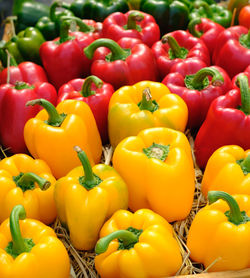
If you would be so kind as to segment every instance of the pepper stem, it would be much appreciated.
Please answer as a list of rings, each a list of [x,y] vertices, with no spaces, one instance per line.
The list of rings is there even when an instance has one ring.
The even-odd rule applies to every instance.
[[[91,26],[90,26],[83,22],[80,18],[71,16],[64,16],[60,18],[60,19],[64,21],[64,20],[68,20],[75,21],[76,23],[79,27],[79,31],[86,33],[90,32],[94,32],[95,28]]]
[[[30,172],[26,172],[28,173],[24,173],[16,182],[18,186],[22,188],[24,184],[24,186],[25,188],[25,185],[31,183],[31,182],[34,183],[36,182],[40,188],[40,189],[44,191],[48,189],[50,187],[51,183],[47,180],[39,176],[34,173]]]
[[[169,47],[170,47],[169,52],[170,59],[181,58],[181,59],[185,59],[188,53],[188,50],[186,48],[180,47],[180,46],[174,37],[168,35],[164,35],[166,36],[163,36],[161,41],[162,41],[163,44],[168,43]]]
[[[37,99],[29,101],[26,104],[26,106],[30,106],[39,105],[43,107],[47,112],[49,116],[47,123],[48,125],[55,126],[60,126],[62,123],[65,117],[64,113],[60,115],[57,111],[53,104],[46,100],[41,98],[42,99]]]
[[[202,36],[202,32],[198,31],[195,27],[197,27],[195,26],[201,23],[201,19],[199,18],[194,18],[196,19],[191,20],[188,25],[188,29],[193,36],[200,38]]]
[[[246,75],[242,74],[237,77],[237,81],[236,81],[239,85],[241,96],[241,109],[246,115],[250,115],[250,92],[248,83],[248,79]]]
[[[35,87],[33,85],[29,85],[26,83],[22,81],[17,81],[15,84],[15,89],[19,90],[28,89],[32,89]]]
[[[244,220],[237,202],[236,201],[231,195],[225,192],[221,191],[209,191],[208,194],[208,199],[210,204],[214,203],[215,202],[220,199],[226,201],[230,209],[229,215],[228,217],[230,222],[231,222],[237,225],[241,224]]]
[[[98,185],[101,181],[100,178],[93,173],[91,165],[88,158],[86,154],[79,146],[75,146],[74,149],[77,153],[78,157],[80,160],[84,169],[84,173],[85,175],[84,177],[80,177],[79,181],[87,190],[91,189]]]
[[[245,174],[246,174],[250,173],[250,156],[249,154],[246,158],[241,161],[240,166],[244,173]]]
[[[137,26],[136,22],[139,22],[143,20],[144,18],[143,14],[137,11],[134,11],[129,14],[127,22],[126,29],[132,29],[137,30]]]
[[[209,19],[213,19],[214,15],[209,5],[207,5],[209,4],[203,1],[196,1],[194,5],[194,6],[196,9],[201,7],[204,8],[205,12],[205,13]]]
[[[91,86],[93,82],[96,86],[98,88],[102,87],[103,83],[101,79],[93,75],[90,76],[85,79],[85,80],[81,90],[80,93],[83,97],[88,97],[95,94],[95,91],[91,91]]]
[[[150,91],[150,87],[149,89],[148,87],[144,89],[142,93],[142,100],[139,102],[138,106],[140,109],[141,110],[147,110],[151,112],[153,112],[157,110],[158,108],[158,104],[154,101],[152,101],[152,96]]]
[[[119,239],[123,241],[123,244],[125,247],[138,242],[138,236],[132,232],[131,232],[127,230],[118,230],[98,240],[97,245],[96,243],[95,250],[96,254],[100,254],[103,253],[107,250],[109,245],[111,241],[115,239]]]
[[[71,23],[69,20],[65,20],[63,21],[62,22],[60,26],[60,38],[59,42],[62,43],[63,43],[73,38],[69,36],[69,31]]]
[[[114,41],[110,39],[98,39],[85,48],[84,51],[85,54],[88,59],[92,59],[94,54],[95,50],[100,47],[107,47],[111,52],[111,56],[110,60],[112,61],[119,60],[124,60],[129,56],[128,52],[123,49]]]
[[[25,252],[29,252],[29,247],[28,249],[23,238],[22,237],[20,229],[19,220],[20,219],[22,220],[26,218],[26,213],[24,208],[22,205],[18,205],[13,208],[11,213],[10,216],[10,229],[12,238],[13,246],[13,252],[18,255]]]
[[[50,7],[50,16],[49,14],[51,21],[55,22],[56,20],[56,10],[58,7],[62,7],[62,2],[60,1],[55,1]]]

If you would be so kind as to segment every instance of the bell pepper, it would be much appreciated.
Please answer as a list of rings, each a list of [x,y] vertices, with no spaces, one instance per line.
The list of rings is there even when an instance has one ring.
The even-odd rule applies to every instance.
[[[27,28],[28,27],[35,26],[35,25],[40,18],[44,16],[49,16],[49,7],[46,5],[42,3],[34,1],[28,0],[14,0],[12,14],[17,17],[17,21],[15,25],[16,27],[16,31],[18,32],[23,30]]]
[[[249,47],[250,39],[250,32],[246,27],[240,26],[234,26],[229,28],[222,32],[218,37],[214,51],[213,56],[213,60],[214,64],[219,66],[226,70],[231,78],[237,74],[244,71],[246,67],[250,64],[250,51]]]
[[[12,209],[15,205],[22,204],[27,212],[27,217],[39,220],[48,225],[52,223],[55,219],[57,214],[54,199],[54,185],[56,181],[51,172],[47,164],[41,160],[36,160],[29,156],[24,154],[17,154],[10,157],[6,157],[0,161],[0,178],[1,182],[0,193],[0,205],[1,209],[0,216],[0,224],[10,215]]]
[[[169,32],[174,30],[185,29],[187,28],[189,11],[189,1],[186,1],[188,4],[176,0],[172,1],[168,0],[141,0],[140,5],[140,10],[153,16],[159,26],[161,31],[161,36]]]
[[[50,81],[58,90],[63,84],[75,78],[79,78],[83,76],[88,76],[90,72],[91,61],[87,58],[83,52],[84,48],[94,41],[94,39],[91,35],[80,32],[69,32],[70,25],[70,21],[66,20],[61,23],[60,37],[52,41],[48,41],[42,44],[40,48],[40,54],[43,65]]]
[[[156,65],[155,60],[152,53],[150,48],[144,44],[138,44],[134,46],[130,49],[124,49],[120,47],[117,43],[112,40],[108,39],[99,39],[87,46],[84,50],[85,55],[90,59],[94,58],[91,67],[91,74],[96,75],[105,82],[109,83],[113,85],[115,89],[117,89],[125,85],[132,85],[138,82],[143,80],[147,80],[156,81],[158,77],[158,73]]]
[[[94,117],[89,107],[85,102],[74,100],[66,100],[58,104],[56,108],[49,102],[44,99],[37,99],[27,103],[28,106],[39,105],[45,108],[37,114],[35,118],[31,118],[26,124],[24,128],[24,137],[27,148],[33,157],[42,159],[48,164],[54,176],[57,178],[64,176],[72,169],[80,164],[73,150],[73,146],[78,145],[86,151],[92,165],[98,163],[101,157],[102,149],[101,141]]]
[[[243,26],[249,29],[250,29],[250,5],[245,5],[247,6],[244,6],[241,10],[239,14],[239,25]]]
[[[114,0],[110,1],[102,0],[95,1],[83,0],[75,0],[70,4],[69,8],[75,15],[75,16],[86,19],[94,19],[92,20],[103,22],[104,19],[109,15],[115,12],[121,12],[125,13],[126,12],[130,9],[126,0]]]
[[[186,126],[188,115],[187,107],[183,100],[177,94],[171,94],[168,88],[164,85],[158,82],[142,81],[132,86],[125,86],[116,91],[111,98],[109,106],[108,121],[109,136],[111,145],[114,147],[125,138],[129,136],[136,136],[141,130],[152,127],[169,127],[184,132]]]
[[[114,152],[113,159],[113,165],[124,180],[128,187],[129,195],[129,208],[133,211],[143,208],[148,208],[161,215],[169,222],[181,220],[187,217],[192,207],[193,197],[195,185],[194,180],[194,171],[190,145],[186,137],[182,132],[167,128],[161,127],[156,128],[149,128],[139,132],[137,136],[128,137],[118,144]]]
[[[128,193],[127,186],[116,171],[110,166],[103,164],[96,165],[92,168],[85,152],[79,147],[75,145],[74,149],[77,153],[79,160],[82,165],[70,171],[67,175],[56,182],[55,189],[55,199],[59,220],[68,228],[70,235],[70,239],[74,247],[80,250],[89,250],[93,249],[98,239],[99,232],[105,221],[107,219],[116,211],[120,209],[127,209],[128,203]]]
[[[227,3],[226,1],[227,5],[227,9],[231,11],[233,14],[234,10],[236,10],[235,17],[233,24],[234,25],[238,25],[239,23],[239,14],[242,8],[250,3],[249,2],[248,0],[229,0]]]
[[[216,4],[209,5],[209,4],[203,1],[195,1],[193,8],[189,14],[189,20],[191,20],[199,18],[208,18],[226,28],[230,26],[232,18],[232,13],[224,7],[222,5]]]
[[[162,40],[155,43],[152,47],[152,51],[156,59],[157,65],[160,75],[162,79],[170,72],[172,66],[186,59],[192,59],[197,58],[202,61],[208,66],[210,65],[210,57],[209,52],[206,46],[201,39],[196,38],[186,31],[179,30],[167,34],[163,36]]]
[[[178,271],[182,264],[182,258],[178,244],[173,234],[173,228],[166,220],[159,215],[148,209],[141,209],[134,213],[124,210],[117,211],[104,225],[100,233],[100,238],[96,245],[95,250],[97,254],[95,258],[95,267],[102,278],[107,278],[128,277],[132,278],[143,277],[147,278],[152,277],[168,277],[174,275]]]
[[[245,151],[240,147],[236,145],[230,145],[228,146],[224,146],[216,150],[209,159],[205,169],[204,175],[202,181],[202,192],[204,196],[207,196],[208,191],[213,190],[219,190],[224,191],[230,194],[243,194],[250,195],[250,149]]]
[[[24,278],[30,278],[34,277],[39,278],[68,278],[70,273],[70,261],[66,249],[61,241],[57,238],[53,229],[36,220],[26,218],[25,208],[21,205],[17,205],[13,209],[10,215],[10,218],[5,220],[0,227],[0,277],[9,278],[13,277]]]
[[[35,26],[43,35],[46,40],[52,40],[59,36],[60,32],[60,27],[61,17],[66,16],[74,16],[74,15],[70,10],[66,9],[61,10],[57,10],[57,8],[62,8],[66,6],[61,2],[57,1],[55,1],[50,7],[50,12],[49,16],[45,16],[40,18],[37,22]]]
[[[217,38],[220,33],[225,30],[221,25],[207,18],[195,18],[189,22],[188,27],[189,30],[192,35],[199,38],[204,42],[208,49],[210,53],[210,57],[212,57],[213,51],[214,50]]]
[[[9,52],[14,58],[18,64],[25,61],[31,61],[37,64],[41,64],[41,60],[39,55],[39,51],[41,44],[45,42],[45,40],[43,36],[39,30],[33,27],[27,27],[26,29],[13,36],[11,39],[2,46],[3,48],[8,50]]]
[[[87,103],[91,109],[96,121],[98,129],[100,133],[102,140],[103,144],[108,144],[108,125],[107,121],[108,115],[108,108],[111,96],[114,92],[113,86],[107,83],[103,83],[98,77],[94,76],[90,76],[85,79],[74,79],[67,83],[62,86],[59,90],[57,103],[67,99],[71,99],[83,101]]]
[[[168,87],[171,92],[181,96],[187,105],[188,109],[188,127],[194,129],[199,128],[205,119],[209,108],[212,101],[219,96],[223,95],[229,91],[232,87],[231,81],[228,75],[222,68],[214,66],[210,67],[203,67],[200,61],[190,60],[176,65],[173,67],[171,73],[166,76],[162,82],[164,84]],[[212,78],[211,80],[210,75]]]
[[[225,145],[238,145],[246,150],[250,148],[250,92],[247,77],[242,74],[238,78],[240,88],[231,90],[226,95],[216,98],[211,104],[206,119],[197,134],[194,147],[196,159],[198,164],[201,168],[205,167],[208,160],[215,150]]]
[[[102,22],[97,22],[93,20],[89,19],[83,19],[82,21],[87,25],[90,27],[90,32],[92,32],[94,36],[95,39],[98,39],[103,37],[103,31],[102,33],[103,26]]]
[[[24,140],[23,132],[25,123],[31,118],[35,116],[39,111],[39,107],[34,107],[24,108],[27,101],[38,98],[38,97],[42,97],[50,101],[54,104],[56,104],[57,98],[57,93],[54,87],[50,84],[46,82],[40,83],[42,82],[35,83],[32,85],[22,82],[20,82],[15,85],[9,84],[4,84],[0,85],[0,141],[2,145],[8,148],[11,153],[27,153],[27,149]]]
[[[150,47],[157,41],[160,39],[160,31],[159,27],[156,23],[154,18],[149,14],[144,13],[136,11],[130,11],[124,14],[119,12],[111,14],[104,20],[103,25],[103,36],[117,41],[123,37],[128,37],[141,39],[142,42]]]
[[[197,262],[203,263],[206,269],[209,265],[208,271],[212,272],[230,270],[238,270],[250,267],[249,254],[250,212],[250,197],[247,195],[236,195],[232,196],[225,192],[219,191],[210,191],[208,194],[208,198],[210,205],[208,205],[197,213],[191,225],[188,235],[187,242],[187,246],[191,253],[190,254],[191,259]]]

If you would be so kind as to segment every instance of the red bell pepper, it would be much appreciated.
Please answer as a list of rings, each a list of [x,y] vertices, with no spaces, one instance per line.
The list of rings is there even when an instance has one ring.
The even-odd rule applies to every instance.
[[[246,27],[240,26],[233,26],[220,33],[217,40],[213,55],[213,60],[214,64],[220,66],[225,69],[231,78],[232,78],[237,74],[244,71],[246,67],[250,64],[250,47],[249,49],[250,41],[250,32]]]
[[[102,82],[98,77],[94,76],[90,76],[85,79],[74,79],[60,87],[58,94],[58,99],[57,103],[67,99],[81,100],[87,103],[91,109],[95,118],[102,140],[103,144],[108,143],[108,130],[107,126],[108,108],[110,99],[114,91],[113,86],[107,83]]]
[[[132,85],[140,81],[145,80],[157,81],[158,77],[158,73],[156,63],[153,55],[151,49],[147,45],[143,44],[138,44],[134,45],[131,49],[124,49],[120,47],[117,43],[112,40],[108,39],[99,39],[94,42],[84,49],[84,53],[89,59],[93,58],[93,62],[91,68],[91,74],[95,75],[104,81],[113,85],[115,89],[117,89],[125,85]]]
[[[50,84],[46,82],[38,82],[31,85],[21,82],[15,85],[9,84],[4,84],[0,85],[0,138],[1,143],[4,147],[9,148],[11,153],[28,153],[26,146],[24,142],[23,131],[25,123],[31,118],[33,118],[42,108],[37,106],[31,107],[26,107],[25,105],[27,101],[39,98],[44,98],[51,102],[55,105],[57,100],[57,93],[54,87]]]
[[[215,150],[225,145],[238,145],[245,149],[250,149],[250,92],[247,78],[243,73],[237,78],[240,88],[230,90],[226,95],[216,98],[212,103],[208,112],[207,116],[196,137],[194,146],[196,159],[198,164],[201,168],[205,168],[207,162],[209,158]]]
[[[93,20],[89,19],[83,19],[82,21],[86,24],[92,28],[92,32],[94,37],[94,39],[98,39],[103,37],[103,24],[101,22],[97,22]]]
[[[188,122],[187,126],[192,129],[200,127],[206,116],[210,105],[213,100],[217,97],[226,93],[232,87],[230,79],[225,71],[221,68],[213,66],[214,67],[203,67],[207,65],[202,62],[198,60],[188,60],[177,64],[172,68],[172,72],[166,76],[162,82],[164,84],[168,87],[171,92],[177,94],[183,98],[187,105],[189,111],[189,115]],[[213,80],[207,78],[211,76]]]
[[[90,71],[91,60],[87,59],[83,52],[83,49],[94,41],[92,33],[74,32],[69,33],[70,21],[63,21],[61,28],[60,37],[52,41],[48,41],[43,43],[40,48],[40,56],[42,60],[43,65],[47,73],[49,80],[57,89],[64,84],[72,79],[87,76],[89,75]]]
[[[210,65],[210,57],[209,52],[206,46],[203,41],[193,36],[188,32],[179,30],[167,34],[163,36],[162,40],[155,43],[152,47],[152,51],[156,59],[161,78],[164,78],[170,71],[172,66],[178,63],[183,61],[185,59],[194,58],[198,58],[202,61],[208,66]]]
[[[191,20],[188,26],[190,33],[194,36],[199,38],[204,42],[208,49],[210,53],[211,58],[212,56],[218,35],[223,31],[225,30],[225,28],[219,24],[207,18],[196,18],[192,20]]]
[[[150,47],[157,41],[160,39],[160,29],[155,20],[151,15],[142,12],[136,11],[130,11],[124,14],[120,12],[116,12],[110,15],[104,20],[103,25],[103,36],[117,41],[123,37],[137,38],[142,40],[142,42]]]

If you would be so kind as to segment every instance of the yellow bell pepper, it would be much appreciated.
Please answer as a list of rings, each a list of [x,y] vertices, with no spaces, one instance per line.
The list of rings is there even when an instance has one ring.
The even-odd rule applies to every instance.
[[[44,161],[40,160],[36,160],[25,154],[18,154],[5,158],[0,161],[0,224],[11,215],[10,214],[13,207],[19,204],[23,205],[27,213],[27,217],[39,220],[46,224],[51,224],[55,219],[57,214],[54,199],[54,185],[56,181],[52,174],[50,169]]]
[[[173,228],[166,220],[159,215],[148,209],[141,209],[134,213],[124,210],[119,210],[106,222],[101,230],[100,235],[101,239],[97,243],[95,250],[97,254],[95,258],[95,268],[102,278],[136,278],[165,277],[174,275],[182,265],[182,258],[178,244],[173,235]]]
[[[70,271],[70,261],[66,249],[60,240],[56,236],[53,229],[36,220],[30,219],[25,219],[25,209],[21,204],[13,208],[9,219],[5,220],[0,227],[0,278],[68,278]],[[23,221],[19,221],[20,218]]]
[[[71,170],[80,164],[73,150],[73,146],[77,145],[85,149],[92,165],[100,161],[102,150],[101,140],[94,117],[89,107],[85,102],[73,100],[66,100],[58,104],[56,109],[51,103],[44,99],[36,99],[28,102],[26,105],[40,105],[45,108],[37,114],[35,118],[31,118],[26,124],[24,128],[24,136],[25,142],[29,151],[33,157],[43,159],[50,167],[55,177],[59,178],[66,175]]]
[[[250,195],[250,150],[244,151],[241,147],[234,145],[230,145],[219,148],[215,151],[208,161],[204,174],[202,182],[202,192],[206,197],[209,190],[217,190],[224,191],[230,194],[245,194]]]
[[[181,132],[172,129],[159,127],[142,130],[137,136],[132,136],[125,139],[119,143],[114,152],[113,159],[113,165],[124,180],[128,187],[129,195],[129,208],[133,211],[143,208],[147,208],[151,209],[162,216],[170,222],[184,219],[190,212],[192,205],[195,186],[195,177],[190,145],[185,135]]]
[[[196,215],[191,225],[188,235],[187,242],[187,246],[191,253],[190,254],[191,259],[197,262],[203,263],[206,268],[210,266],[208,270],[212,272],[215,271],[238,270],[250,267],[250,258],[249,254],[250,238],[250,195],[234,195],[234,197],[225,192],[219,191],[208,191],[208,199],[211,204],[200,210]]]
[[[154,127],[167,127],[184,132],[186,126],[188,117],[188,110],[186,105],[182,98],[175,94],[172,94],[164,84],[150,81],[143,81],[131,86],[125,86],[116,91],[112,96],[109,104],[108,121],[109,136],[111,145],[114,147],[123,139],[129,136],[137,135],[143,129]]]
[[[119,209],[126,209],[128,206],[128,193],[126,185],[117,172],[112,167],[102,164],[95,165],[92,169],[86,154],[77,145],[75,149],[82,164],[82,166],[76,168],[69,172],[67,176],[57,180],[55,187],[55,198],[58,216],[63,225],[67,226],[70,233],[70,238],[74,247],[80,250],[89,250],[93,249],[98,239],[98,235],[101,228],[106,219]]]

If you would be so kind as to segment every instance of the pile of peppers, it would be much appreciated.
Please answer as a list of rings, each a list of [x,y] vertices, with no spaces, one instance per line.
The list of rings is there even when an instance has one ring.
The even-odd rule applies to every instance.
[[[71,4],[55,0],[50,6],[31,0],[14,0],[13,15],[4,21],[11,27],[11,35],[6,34],[0,42],[0,144],[3,155],[0,161],[0,277],[69,278],[71,257],[50,226],[58,219],[65,230],[73,247],[78,250],[95,253],[95,269],[102,278],[168,277],[180,273],[185,263],[182,249],[174,231],[175,221],[185,221],[191,215],[193,219],[191,226],[183,228],[188,235],[185,243],[190,251],[190,259],[201,264],[209,271],[239,270],[250,267],[248,253],[250,225],[250,7],[247,0],[230,0],[227,6],[212,0],[73,0]],[[207,199],[207,205],[194,213],[194,200],[197,196],[197,189],[199,198]],[[197,167],[202,174],[200,191],[195,187]],[[191,145],[187,132],[195,139]]]

